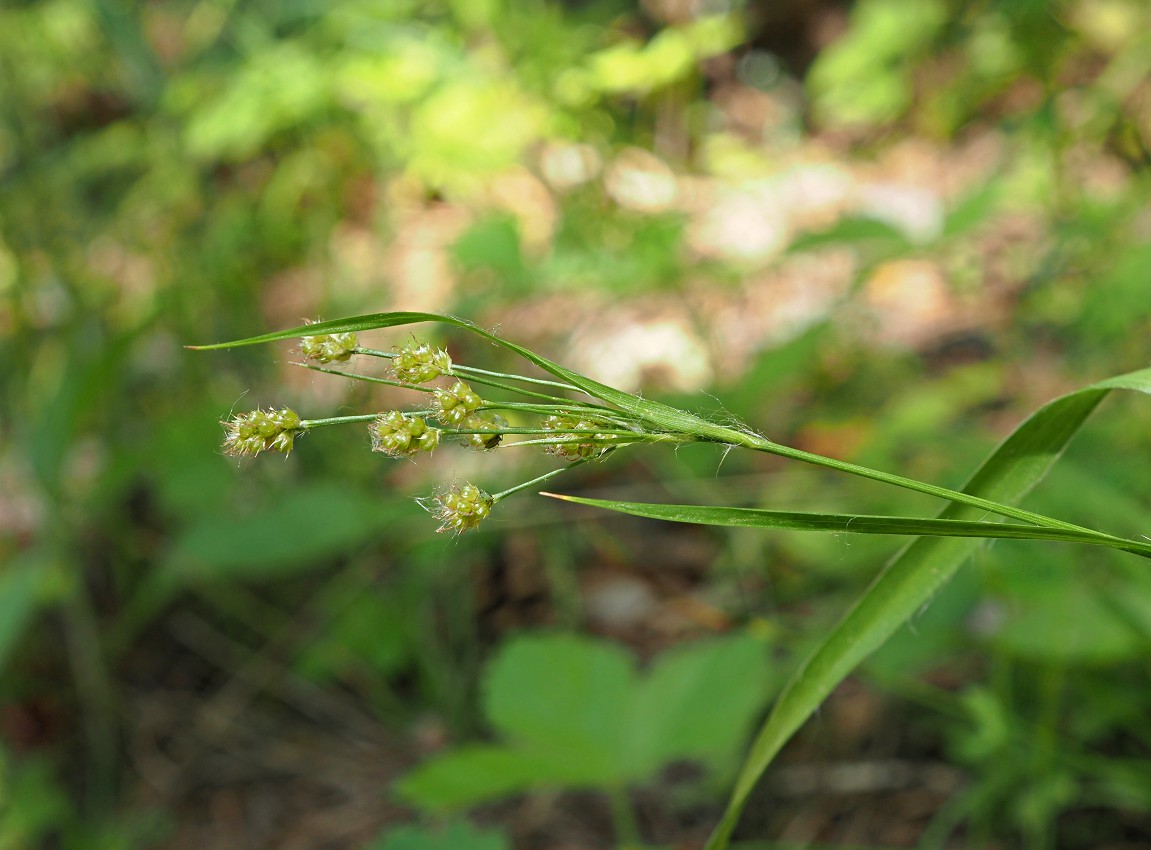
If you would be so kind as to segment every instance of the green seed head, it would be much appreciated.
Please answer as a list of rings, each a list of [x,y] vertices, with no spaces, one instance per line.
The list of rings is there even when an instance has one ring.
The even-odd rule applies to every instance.
[[[502,439],[501,430],[508,427],[507,421],[501,416],[489,411],[480,411],[469,416],[460,426],[461,430],[491,433],[473,433],[461,435],[463,443],[466,447],[481,451],[491,450],[497,447]]]
[[[446,350],[433,348],[429,343],[415,341],[398,351],[392,359],[392,370],[396,379],[405,383],[420,384],[431,381],[443,375],[450,374],[452,362]]]
[[[460,427],[483,403],[482,399],[471,389],[469,385],[461,381],[457,381],[448,389],[436,389],[433,398],[433,407],[437,420],[446,425]]]
[[[321,363],[344,362],[350,359],[358,344],[357,338],[354,332],[328,335],[306,336],[301,338],[299,346],[300,353],[304,358]]]
[[[393,457],[410,457],[422,451],[432,452],[439,444],[440,433],[438,429],[428,427],[423,418],[405,415],[399,411],[391,411],[380,416],[369,425],[373,451],[381,452]]]
[[[275,451],[287,455],[293,448],[295,436],[302,431],[300,417],[292,410],[286,408],[266,411],[258,409],[247,413],[235,415],[229,420],[222,423],[225,429],[224,452],[231,456],[254,456],[263,451]]]
[[[605,423],[590,419],[583,419],[573,416],[547,416],[541,424],[544,429],[555,433],[555,438],[564,441],[548,447],[548,452],[569,461],[593,458],[603,453],[607,447],[605,443],[615,440],[611,435],[570,433],[582,431],[593,431],[599,428],[606,428]]]
[[[476,528],[489,514],[494,503],[491,496],[473,484],[466,483],[434,497],[430,510],[440,523],[439,532],[451,532],[457,534]]]

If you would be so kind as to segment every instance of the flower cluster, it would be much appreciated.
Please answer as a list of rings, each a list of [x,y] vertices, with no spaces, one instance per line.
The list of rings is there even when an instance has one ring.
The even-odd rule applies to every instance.
[[[612,435],[595,433],[583,434],[571,432],[594,432],[598,429],[607,429],[611,427],[600,421],[571,415],[547,416],[542,422],[542,429],[556,433],[555,439],[564,441],[549,446],[548,451],[568,461],[585,460],[598,456],[607,450],[607,444],[615,439]]]
[[[358,345],[356,334],[352,333],[340,333],[328,335],[307,336],[300,338],[299,351],[304,358],[321,363],[342,362],[349,360],[356,350]]]
[[[256,410],[234,416],[223,424],[225,428],[224,452],[231,456],[254,456],[263,451],[275,451],[287,455],[292,450],[296,434],[302,430],[300,417],[292,410],[285,408],[278,410]]]
[[[435,416],[442,424],[460,427],[474,414],[483,403],[479,395],[475,393],[469,385],[462,381],[456,381],[449,389],[435,389],[433,397],[433,408],[435,412]]]
[[[502,430],[508,427],[508,421],[496,413],[488,411],[480,411],[470,416],[459,426],[461,431],[470,432],[461,434],[461,441],[464,446],[481,451],[491,450],[497,447],[502,441]]]
[[[440,431],[427,425],[423,418],[406,415],[399,411],[391,411],[377,417],[369,426],[373,451],[381,452],[393,457],[410,457],[422,451],[430,452],[439,446]]]
[[[472,483],[464,483],[436,496],[428,509],[440,523],[439,532],[453,532],[458,534],[477,527],[489,514],[495,500],[487,493]]]
[[[396,352],[391,363],[393,373],[396,379],[402,382],[414,384],[422,384],[451,373],[452,362],[447,350],[433,348],[430,344],[415,341]]]
[[[460,533],[477,527],[489,514],[495,504],[510,495],[542,483],[576,464],[600,457],[614,447],[654,436],[630,424],[636,419],[628,413],[578,402],[559,394],[576,390],[572,385],[454,365],[447,351],[415,339],[409,344],[390,353],[359,347],[355,333],[302,336],[299,351],[309,360],[324,363],[349,360],[353,354],[389,359],[394,380],[381,381],[425,393],[429,402],[424,409],[407,413],[400,410],[302,421],[291,409],[257,410],[232,417],[225,424],[224,452],[234,456],[252,456],[264,451],[291,452],[296,435],[327,424],[367,422],[373,451],[395,458],[407,458],[435,450],[446,436],[481,452],[501,446],[508,435],[528,437],[510,444],[545,446],[547,451],[569,463],[504,491],[490,494],[469,482],[441,492],[423,505],[440,521],[439,531]],[[516,389],[508,382],[526,382],[535,386],[523,391],[527,401],[484,400],[461,376],[480,385],[507,391]],[[517,419],[515,428],[498,412],[513,412]],[[418,386],[447,377],[439,386]],[[379,380],[356,374],[346,377]]]

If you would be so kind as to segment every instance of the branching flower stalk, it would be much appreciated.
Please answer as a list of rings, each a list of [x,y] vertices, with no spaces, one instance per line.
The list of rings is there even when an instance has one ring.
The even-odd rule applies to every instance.
[[[302,420],[293,410],[253,411],[236,415],[225,423],[224,453],[234,456],[253,456],[267,450],[290,454],[296,437],[325,426],[367,423],[372,451],[394,458],[411,458],[437,450],[445,439],[453,439],[468,448],[485,452],[497,448],[538,447],[567,464],[493,495],[470,482],[449,485],[432,497],[417,500],[439,523],[438,531],[458,534],[478,527],[498,502],[516,493],[538,485],[571,468],[603,456],[617,448],[639,442],[684,442],[694,439],[688,435],[646,431],[642,419],[607,406],[525,388],[521,384],[569,393],[581,391],[571,384],[462,366],[453,362],[448,352],[416,338],[398,350],[387,352],[359,346],[354,332],[302,337],[298,350],[305,360],[298,365],[323,373],[425,393],[430,404],[424,408]],[[392,378],[358,374],[326,367],[331,362],[345,362],[356,354],[388,360]],[[482,397],[469,383],[520,395],[528,401],[498,400]],[[536,420],[535,424],[511,425],[505,415]]]

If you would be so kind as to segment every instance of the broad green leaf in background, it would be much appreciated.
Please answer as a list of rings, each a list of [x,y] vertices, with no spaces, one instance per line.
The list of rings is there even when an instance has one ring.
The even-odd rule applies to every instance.
[[[637,688],[631,704],[632,715],[627,745],[629,773],[639,779],[649,775],[674,758],[692,758],[721,770],[746,742],[750,723],[763,704],[771,683],[764,676],[763,643],[752,636],[733,636],[720,640],[702,641],[669,650],[659,657]]]
[[[432,811],[448,811],[461,809],[522,792],[532,787],[547,784],[558,784],[551,765],[534,759],[531,754],[513,750],[501,745],[468,745],[450,751],[425,761],[396,784],[395,789],[402,798],[424,809]]]
[[[393,518],[386,504],[363,494],[346,491],[334,485],[321,485],[297,490],[271,502],[259,512],[228,518],[211,517],[192,527],[180,538],[162,564],[162,570],[184,580],[273,578],[290,575],[301,569],[314,568],[322,559],[340,553],[371,539]]]
[[[441,829],[418,826],[403,826],[392,830],[367,846],[363,850],[509,850],[510,842],[499,832],[474,829],[466,823],[454,823]]]
[[[695,759],[715,768],[728,767],[765,700],[769,683],[763,643],[746,635],[718,638],[675,649],[660,657],[645,675],[637,675],[633,660],[617,645],[573,635],[519,637],[504,648],[490,666],[485,681],[485,712],[503,743],[461,747],[424,763],[398,784],[398,793],[415,804],[430,810],[454,809],[538,787],[581,787],[618,788],[652,779],[665,764],[678,759]]]
[[[621,647],[606,643],[591,642],[574,635],[558,635],[553,637],[513,641],[495,660],[487,673],[484,690],[484,710],[490,722],[512,746],[544,755],[570,782],[594,784],[621,771],[620,754],[627,740],[628,707],[635,684],[634,662]]]

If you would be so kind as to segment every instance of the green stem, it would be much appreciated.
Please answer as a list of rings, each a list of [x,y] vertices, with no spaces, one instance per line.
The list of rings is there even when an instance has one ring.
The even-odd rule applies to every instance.
[[[559,399],[554,403],[543,405],[529,403],[502,401],[487,401],[480,409],[493,409],[512,410],[548,416],[553,415],[589,415],[599,420],[619,425],[638,424],[636,419],[622,414],[621,412],[593,405],[578,403],[565,399]]]
[[[569,392],[575,392],[584,393],[584,391],[570,384],[506,373],[502,373],[471,367],[453,364],[451,373],[477,378],[485,377],[498,378],[537,385],[557,388]]]
[[[334,375],[350,379],[374,383],[427,393],[435,392],[435,388],[371,376],[363,375],[325,368],[306,363],[297,362],[292,365],[297,365],[313,371]]]
[[[577,387],[573,385],[548,380],[486,370],[475,367],[469,367],[453,363],[448,374],[458,377],[462,376],[466,377],[479,379],[484,377],[499,378],[537,385],[554,387],[570,392],[584,392]],[[383,358],[392,359],[396,357],[396,353],[361,347],[357,347],[354,353]]]
[[[587,462],[587,459],[581,459],[572,462],[563,467],[555,469],[533,479],[491,496],[493,504],[498,502],[507,497],[521,491],[542,483],[563,473],[583,463]]]
[[[607,791],[609,801],[611,808],[613,825],[621,850],[639,850],[643,845],[638,820],[625,787],[613,787]]]
[[[302,430],[310,430],[314,428],[332,425],[367,422],[379,418],[379,413],[365,414],[325,418],[321,419],[301,420],[299,427]]]

